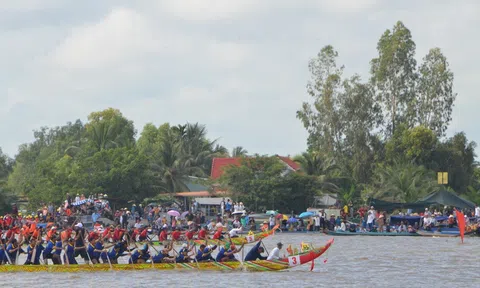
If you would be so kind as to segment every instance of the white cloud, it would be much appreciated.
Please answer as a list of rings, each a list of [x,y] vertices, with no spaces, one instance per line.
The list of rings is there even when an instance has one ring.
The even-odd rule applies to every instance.
[[[324,9],[330,12],[337,13],[350,13],[352,12],[359,13],[369,9],[381,2],[377,0],[339,0],[331,1],[325,0],[327,1],[319,1],[315,3],[320,7],[318,8]]]
[[[262,6],[261,1],[249,0],[231,0],[227,1],[219,0],[184,0],[182,1],[164,1],[160,2],[160,9],[167,11],[172,16],[183,20],[192,21],[207,21],[218,20],[233,19],[248,13],[257,7]]]
[[[189,42],[184,42],[170,33],[162,33],[164,27],[153,27],[149,20],[141,14],[131,9],[123,8],[115,8],[103,19],[99,22],[85,25],[81,27],[73,29],[70,36],[59,46],[55,52],[55,62],[67,69],[93,69],[107,67],[127,61],[135,61],[143,58],[149,54],[174,54],[182,51],[182,47],[186,47]]]
[[[368,0],[320,1],[256,1],[252,0],[144,1],[139,2],[117,1],[71,1],[67,9],[64,1],[0,1],[0,135],[10,135],[0,138],[0,147],[10,155],[14,154],[18,145],[32,138],[31,130],[42,125],[59,125],[80,118],[85,119],[90,112],[110,107],[118,108],[141,129],[146,122],[163,123],[199,122],[206,124],[212,137],[221,138],[221,144],[231,147],[241,144],[251,152],[289,154],[295,154],[305,149],[306,133],[294,113],[307,98],[305,87],[308,77],[307,63],[324,45],[331,44],[340,52],[339,62],[346,65],[348,74],[357,73],[368,76],[369,62],[375,55],[377,41],[383,31],[392,27],[397,20],[402,20],[412,32],[417,46],[417,54],[419,61],[431,47],[440,46],[447,57],[455,74],[455,89],[459,94],[450,131],[465,130],[469,138],[480,142],[480,134],[474,125],[480,87],[476,79],[480,69],[472,64],[480,61],[475,49],[480,43],[475,36],[480,23],[478,17],[480,5],[478,1],[442,2],[407,1],[400,3]]]
[[[11,0],[0,0],[0,13],[3,11],[11,12],[14,11],[26,11],[43,10],[57,6],[63,0],[17,0],[19,1]]]

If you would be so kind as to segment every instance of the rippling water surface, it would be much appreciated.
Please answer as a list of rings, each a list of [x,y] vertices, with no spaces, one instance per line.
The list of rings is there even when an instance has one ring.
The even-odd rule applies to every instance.
[[[164,287],[165,285],[179,287],[257,287],[262,286],[285,287],[443,287],[480,287],[480,279],[478,275],[480,252],[480,238],[466,238],[463,245],[458,238],[392,237],[381,237],[341,236],[335,238],[335,242],[326,254],[316,260],[314,271],[309,273],[310,264],[279,272],[227,272],[199,271],[133,271],[90,273],[7,273],[0,276],[3,287],[80,287]],[[332,237],[319,234],[278,234],[264,241],[269,251],[279,240],[285,244],[299,247],[302,241],[313,243],[318,247]]]

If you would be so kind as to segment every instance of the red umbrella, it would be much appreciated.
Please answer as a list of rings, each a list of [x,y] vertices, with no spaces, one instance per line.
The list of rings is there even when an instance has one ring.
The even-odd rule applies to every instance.
[[[282,219],[283,217],[283,215],[281,214],[277,214],[276,217],[278,219]]]

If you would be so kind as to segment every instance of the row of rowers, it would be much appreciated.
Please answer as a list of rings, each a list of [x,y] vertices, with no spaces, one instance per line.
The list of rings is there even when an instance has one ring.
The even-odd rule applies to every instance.
[[[123,239],[113,244],[105,243],[102,237],[87,242],[83,236],[82,230],[78,230],[75,236],[70,238],[67,241],[63,242],[57,234],[53,234],[45,244],[43,240],[31,238],[25,252],[22,248],[22,242],[19,243],[17,239],[13,238],[9,241],[3,240],[0,251],[0,264],[10,263],[15,265],[18,261],[19,255],[23,253],[27,255],[24,265],[34,265],[47,264],[50,258],[55,265],[62,265],[62,251],[63,253],[63,264],[78,264],[76,258],[80,256],[87,263],[92,262],[94,265],[101,262],[106,263],[117,264],[120,257],[127,257],[129,263],[144,263],[148,262],[159,263],[181,263],[215,261],[219,262],[238,261],[234,255],[238,253],[245,247],[236,247],[230,242],[226,242],[225,245],[219,248],[215,258],[211,255],[217,250],[217,245],[200,245],[197,250],[196,245],[183,244],[182,248],[177,252],[173,246],[173,241],[166,245],[159,252],[155,247],[145,244],[140,247]],[[264,246],[262,242],[258,242],[247,254],[244,260],[246,261],[279,259],[279,254],[282,247],[282,243],[277,243],[277,246],[267,255],[262,255],[265,251]]]
[[[186,241],[196,239],[202,240],[211,239],[223,240],[225,233],[223,229],[227,227],[218,222],[217,225],[209,227],[207,225],[203,226],[198,230],[194,228],[183,230],[179,227],[170,232],[167,225],[163,225],[158,235],[158,240],[160,242],[169,240],[178,241]],[[119,225],[116,227],[110,226],[105,229],[94,227],[94,229],[89,235],[89,239],[98,238],[102,236],[105,240],[118,241],[125,233],[132,242],[138,241],[140,242],[147,241],[151,241],[150,235],[151,231],[150,227],[139,227],[129,231],[122,229]],[[231,229],[228,233],[228,236],[232,238],[238,237],[243,231],[243,227]]]

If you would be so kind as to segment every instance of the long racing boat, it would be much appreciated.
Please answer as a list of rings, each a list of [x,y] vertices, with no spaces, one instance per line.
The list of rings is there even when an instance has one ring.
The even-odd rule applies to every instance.
[[[166,263],[154,264],[150,263],[138,264],[100,264],[90,265],[86,264],[76,265],[0,265],[0,272],[79,272],[126,271],[155,270],[202,270],[225,271],[239,270],[254,271],[276,271],[285,270],[293,267],[298,266],[314,261],[329,249],[335,239],[330,239],[325,245],[302,253],[271,261],[266,260],[225,262],[202,262],[180,263]]]
[[[359,232],[339,231],[328,231],[324,233],[328,235],[339,236],[398,236],[396,237],[403,236],[405,237],[410,236],[421,236],[417,233],[401,232]]]
[[[269,236],[274,234],[275,230],[277,230],[279,226],[277,225],[270,230],[249,235],[244,235],[237,237],[231,238],[231,242],[235,245],[239,245],[253,243],[257,242]],[[228,241],[224,240],[214,239],[209,239],[208,242],[209,244],[222,245],[226,244]],[[205,244],[205,240],[200,240],[196,239],[198,240],[194,240],[195,243],[200,244]]]

